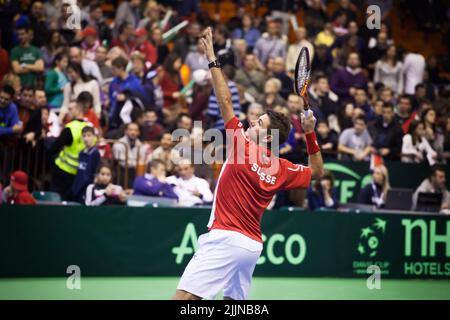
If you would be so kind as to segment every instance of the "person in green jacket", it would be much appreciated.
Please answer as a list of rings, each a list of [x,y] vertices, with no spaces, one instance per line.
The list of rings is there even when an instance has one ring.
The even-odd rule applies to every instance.
[[[67,68],[69,59],[67,53],[59,52],[55,57],[53,63],[53,69],[50,70],[47,75],[44,87],[48,100],[48,104],[51,109],[57,109],[61,108],[63,102],[64,96],[63,92],[64,90],[64,86],[69,82],[68,78],[65,73]]]

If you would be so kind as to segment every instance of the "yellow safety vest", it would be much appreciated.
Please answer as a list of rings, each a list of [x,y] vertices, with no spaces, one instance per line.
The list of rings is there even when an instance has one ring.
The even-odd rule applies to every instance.
[[[73,141],[70,146],[64,146],[63,150],[59,154],[59,155],[55,161],[55,164],[62,170],[70,174],[76,175],[79,164],[78,158],[80,153],[85,147],[85,146],[82,140],[82,132],[83,128],[87,126],[89,123],[81,121],[75,120],[65,125],[65,127],[70,129],[72,135]]]

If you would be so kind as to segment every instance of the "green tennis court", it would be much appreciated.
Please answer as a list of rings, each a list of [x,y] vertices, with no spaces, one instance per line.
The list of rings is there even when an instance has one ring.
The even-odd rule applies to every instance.
[[[254,278],[250,295],[250,299],[290,299],[294,300],[323,299],[450,299],[450,281],[426,280],[381,280],[381,289],[369,290],[366,285],[366,279],[311,278],[261,278]],[[30,278],[0,279],[0,299],[136,299],[169,299],[173,294],[179,278],[172,277],[86,277],[81,279],[81,290],[70,290],[66,288],[66,278]]]

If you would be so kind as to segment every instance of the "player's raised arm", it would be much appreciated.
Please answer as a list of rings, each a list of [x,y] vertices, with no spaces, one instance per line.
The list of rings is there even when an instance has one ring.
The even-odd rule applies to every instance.
[[[301,113],[301,119],[302,127],[305,133],[306,142],[307,146],[308,160],[308,164],[311,169],[312,173],[312,178],[316,179],[320,178],[323,174],[323,160],[321,155],[320,148],[317,142],[316,136],[314,131],[316,120],[311,110],[308,111],[308,116],[306,117],[304,113]]]
[[[235,116],[233,110],[231,94],[226,80],[223,75],[220,67],[210,66],[212,77],[212,81],[217,101],[221,111],[225,124]],[[203,44],[208,61],[210,64],[217,61],[214,51],[213,42],[212,30],[209,26],[203,33],[201,39],[201,43]]]

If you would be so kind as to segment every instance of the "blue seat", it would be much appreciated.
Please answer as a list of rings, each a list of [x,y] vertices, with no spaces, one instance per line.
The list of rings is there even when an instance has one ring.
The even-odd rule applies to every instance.
[[[127,197],[127,206],[136,207],[173,207],[177,206],[177,201],[178,200],[161,197],[142,196],[140,195],[132,195]]]
[[[307,210],[305,209],[300,207],[288,206],[283,206],[278,210],[282,211],[297,212],[304,212]]]
[[[62,201],[62,203],[60,204],[67,206],[80,206],[82,205],[78,202],[66,201]]]
[[[61,197],[59,193],[55,192],[47,191],[34,191],[33,190],[32,195],[37,201],[44,201],[59,202],[61,201]]]

